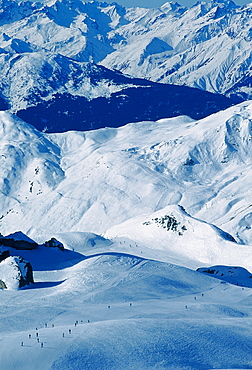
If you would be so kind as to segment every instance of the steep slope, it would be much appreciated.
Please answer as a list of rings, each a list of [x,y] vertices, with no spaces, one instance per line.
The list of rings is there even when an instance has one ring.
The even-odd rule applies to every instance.
[[[118,74],[96,66],[92,63],[102,59],[114,49],[106,41],[106,34],[110,28],[111,19],[101,11],[97,3],[85,3],[81,1],[65,1],[32,2],[28,1],[2,1],[2,15],[0,25],[0,53],[1,79],[0,87],[2,96],[8,101],[12,112],[32,106],[44,100],[52,100],[57,93],[62,94],[67,93],[73,96],[81,96],[91,100],[96,97],[109,96],[111,93],[133,85],[132,81]]]
[[[252,102],[248,101],[202,119],[206,114],[230,105],[227,100],[220,103],[220,98],[181,87],[159,87],[156,83],[130,78],[92,63],[115,58],[120,49],[126,62],[126,50],[131,55],[132,65],[123,64],[122,69],[140,70],[154,80],[161,78],[149,62],[155,59],[162,65],[161,58],[179,57],[185,62],[178,73],[180,81],[237,95],[246,98],[250,93],[249,27],[251,22],[249,7],[239,8],[227,1],[197,4],[190,10],[169,2],[159,9],[124,8],[114,4],[61,0],[39,2],[2,0],[0,23],[0,76],[2,97],[9,103],[10,112],[0,112],[0,233],[20,241],[43,243],[53,237],[64,244],[64,248],[56,248],[48,243],[24,250],[0,245],[0,257],[8,259],[1,262],[0,293],[0,369],[59,370],[82,369],[136,370],[157,369],[182,370],[251,368],[251,340],[252,310],[251,281],[252,264],[251,257],[251,178]],[[22,263],[29,260],[33,269],[34,283],[17,290],[15,273],[17,259]],[[127,116],[134,103],[140,106],[145,121],[132,123],[119,128],[105,128],[89,131],[77,131],[84,120],[91,121],[88,129],[112,124],[109,115],[113,111],[113,125],[118,126],[131,120],[138,121],[140,109]],[[200,52],[205,63],[203,47],[221,62],[219,67],[209,61],[209,69],[186,59],[185,52],[199,63],[195,50]],[[43,130],[72,130],[61,133],[43,133],[11,113],[22,110]],[[81,117],[84,103],[99,110],[97,116]],[[233,34],[234,52],[218,55],[220,45],[228,45]],[[165,23],[176,31],[170,38],[162,37]],[[226,62],[234,77],[231,82],[227,78]],[[111,104],[112,108],[106,117],[101,107],[105,110]],[[221,32],[227,33],[227,44],[223,41]],[[167,119],[166,111],[177,117]],[[0,100],[3,109],[7,108],[5,100]],[[216,34],[222,41],[217,48]],[[8,286],[13,276],[15,285]],[[143,106],[139,102],[139,95],[144,101]],[[126,116],[123,123],[119,113]],[[166,97],[169,90],[174,97]]]
[[[81,1],[56,0],[43,2],[17,1],[2,1],[2,15],[0,23],[0,87],[2,97],[7,101],[12,112],[18,111],[45,101],[50,105],[58,94],[69,94],[71,98],[82,97],[89,100],[99,97],[110,97],[113,92],[120,91],[131,86],[142,86],[142,83],[125,78],[117,73],[97,67],[93,63],[99,63],[111,69],[116,69],[133,77],[139,77],[157,82],[188,86],[230,96],[236,101],[249,98],[251,91],[251,6],[239,7],[228,1],[204,3],[198,3],[190,9],[184,8],[175,3],[166,3],[160,9],[124,8],[115,3],[111,5],[94,1],[85,3]],[[200,94],[196,100],[202,100]]]
[[[251,189],[250,185],[251,173],[251,102],[246,102],[198,121],[183,116],[154,122],[132,123],[120,128],[108,128],[86,132],[70,132],[59,134],[43,134],[8,113],[1,113],[1,233],[6,234],[19,230],[34,236],[42,233],[46,230],[53,233],[65,231],[89,231],[101,234],[111,227],[139,215],[150,214],[171,204],[181,204],[190,215],[214,224],[234,236],[238,242],[251,243]]]
[[[232,105],[232,101],[223,96],[185,87],[154,83],[147,80],[127,77],[118,72],[112,71],[102,66],[98,66],[93,63],[76,61],[69,57],[53,52],[38,48],[34,50],[30,50],[0,53],[0,86],[2,95],[6,101],[0,108],[5,109],[9,108],[11,112],[16,112],[23,119],[32,124],[38,129],[50,132],[60,132],[72,129],[85,130],[109,126],[117,127],[130,122],[148,119],[154,120],[160,118],[186,114],[194,118],[201,118]]]
[[[227,107],[233,105],[233,101],[221,95],[210,93],[196,89],[180,86],[152,83],[146,80],[123,78],[123,76],[114,76],[112,72],[110,79],[100,79],[97,74],[92,76],[96,83],[89,84],[87,76],[82,81],[82,88],[84,96],[66,93],[59,93],[55,94],[52,92],[50,100],[39,99],[39,94],[32,93],[31,99],[27,100],[27,104],[31,104],[33,97],[37,100],[34,106],[19,110],[16,115],[43,132],[63,132],[71,130],[85,130],[96,129],[106,127],[119,127],[130,122],[138,122],[142,120],[154,120],[182,115],[187,115],[195,119],[200,119]],[[114,77],[118,77],[125,81],[125,85],[113,84]],[[102,76],[109,75],[108,70],[102,73]],[[125,89],[128,81],[128,86],[134,86]]]
[[[0,54],[1,77],[1,91],[3,96],[9,102],[11,111],[14,112],[34,106],[42,102],[46,101],[48,105],[53,104],[56,95],[69,94],[74,100],[78,97],[85,97],[87,101],[91,100],[98,97],[109,97],[112,93],[132,86],[137,87],[137,81],[123,76],[122,74],[110,71],[101,66],[97,66],[92,63],[85,63],[75,61],[58,53],[52,53],[44,50],[33,52]],[[141,80],[140,85],[146,86],[147,82]]]
[[[112,38],[122,38],[117,50],[107,56],[101,63],[109,68],[116,69],[128,74],[153,80],[196,87],[204,90],[226,94],[233,97],[238,96],[242,99],[251,98],[251,3],[243,7],[238,7],[231,1],[224,1],[198,2],[189,9],[183,8],[176,3],[167,3],[158,9],[128,9],[125,18],[130,20],[130,23],[110,32]]]

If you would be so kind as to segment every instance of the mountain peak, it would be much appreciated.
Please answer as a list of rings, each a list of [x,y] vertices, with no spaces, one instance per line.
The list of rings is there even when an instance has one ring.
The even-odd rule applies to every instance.
[[[173,11],[174,12],[179,11],[180,13],[183,9],[184,11],[188,8],[184,7],[182,7],[178,2],[170,1],[171,2],[167,2],[163,4],[160,8],[162,11],[167,12]]]
[[[236,3],[231,0],[211,0],[211,4],[212,2],[215,6],[216,4],[222,7],[224,7],[228,9],[238,8],[239,6],[235,4]]]

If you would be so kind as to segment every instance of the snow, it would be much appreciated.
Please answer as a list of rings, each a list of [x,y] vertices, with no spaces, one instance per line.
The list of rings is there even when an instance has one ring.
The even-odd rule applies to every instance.
[[[68,93],[74,96],[83,96],[90,100],[99,97],[108,97],[113,93],[129,87],[135,86],[129,78],[127,82],[114,82],[106,76],[106,69],[94,65],[86,62],[74,61],[68,56],[63,56],[56,52],[48,51],[44,50],[36,50],[30,53],[24,51],[18,55],[14,53],[2,53],[0,56],[0,62],[2,77],[5,81],[1,85],[3,95],[10,103],[10,111],[13,112],[35,105],[39,102],[45,100],[52,100],[57,93],[60,94]],[[111,72],[116,80],[118,74]]]
[[[224,266],[211,266],[213,267],[205,268],[201,268],[197,270],[204,273],[206,273],[211,274],[216,277],[223,280],[232,283],[230,284],[235,284],[243,286],[252,287],[252,279],[251,281],[252,276],[250,272],[245,269],[240,267]]]
[[[251,102],[248,101],[198,121],[183,116],[154,122],[149,121],[129,124],[120,128],[107,128],[86,132],[70,132],[59,134],[47,134],[39,132],[32,127],[8,113],[1,112],[1,172],[0,176],[2,213],[1,218],[1,233],[6,235],[20,230],[34,240],[46,231],[49,239],[57,233],[68,231],[82,231],[102,234],[112,227],[130,219],[144,214],[149,215],[170,205],[182,205],[189,215],[212,224],[232,235],[238,243],[251,244],[250,213],[251,143],[250,136]]]
[[[20,287],[20,281],[21,277],[25,277],[27,272],[26,263],[28,262],[22,259],[21,260],[18,256],[14,256],[12,257],[10,256],[3,260],[0,264],[0,280],[2,280],[5,284],[7,289],[10,290],[18,290]]]
[[[192,218],[177,206],[169,206],[149,216],[134,218],[112,228],[105,233],[105,237],[110,238],[122,237],[131,239],[139,246],[143,245],[153,249],[161,250],[165,251],[168,256],[175,258],[184,257],[186,259],[195,261],[192,266],[190,261],[187,267],[194,267],[195,262],[200,266],[206,264],[210,265],[218,263],[233,265],[238,264],[252,270],[251,260],[250,262],[251,246],[247,247],[235,244],[235,240],[231,241],[230,235],[225,234],[211,225]]]
[[[250,6],[232,7],[229,2],[218,3],[198,3],[189,9],[172,2],[168,3],[157,9],[133,8],[125,8],[115,3],[64,1],[26,2],[19,3],[12,1],[2,4],[2,19],[0,23],[0,70],[2,95],[8,102],[13,113],[29,106],[33,106],[44,100],[51,100],[55,95],[67,93],[73,96],[80,96],[92,99],[99,97],[109,97],[112,93],[134,85],[130,80],[119,83],[102,76],[103,72],[94,62],[112,69],[123,72],[133,77],[139,77],[158,82],[185,85],[232,96],[237,95],[236,99],[249,99],[251,92],[250,82],[251,50],[251,27]],[[114,71],[114,80],[119,75]]]
[[[251,351],[252,328],[251,191],[251,139],[252,101],[247,101],[200,120],[182,116],[154,121],[134,122],[119,128],[106,128],[85,132],[74,131],[50,134],[40,132],[11,113],[54,97],[56,93],[92,98],[109,95],[128,85],[117,73],[112,83],[107,69],[94,65],[93,61],[139,76],[161,81],[180,83],[229,94],[238,91],[249,95],[250,91],[243,78],[249,78],[250,56],[250,40],[248,31],[251,26],[250,7],[236,7],[230,2],[197,3],[190,10],[172,2],[157,9],[127,8],[107,3],[51,0],[44,2],[3,2],[0,26],[1,91],[10,104],[10,112],[0,112],[0,233],[17,240],[35,241],[40,244],[35,250],[19,250],[8,248],[11,256],[0,262],[0,278],[8,288],[0,290],[0,347],[1,369],[30,370],[63,369],[160,369],[183,370],[252,368]],[[25,270],[25,260],[32,264],[35,284],[19,288],[18,279]],[[64,250],[46,247],[42,243],[54,237],[64,245]]]
[[[132,123],[120,128],[106,128],[94,131],[53,134],[42,133],[9,113],[1,112],[1,165],[2,203],[1,232],[6,235],[11,233],[21,238],[30,238],[40,244],[37,249],[18,251],[20,256],[32,264],[35,283],[17,290],[16,281],[6,267],[8,258],[0,263],[6,281],[11,282],[7,289],[0,290],[0,322],[1,366],[5,369],[123,369],[230,369],[251,367],[251,275],[252,271],[250,221],[251,170],[250,129],[252,104],[248,101],[198,121],[184,116],[152,122]],[[63,243],[64,250],[46,247],[41,244],[53,237]],[[42,190],[36,193],[31,185],[36,180]],[[12,260],[18,252],[10,247]]]
[[[20,252],[28,255],[35,268],[35,284],[17,292],[9,291],[0,291],[1,299],[1,364],[4,368],[55,369],[109,368],[118,369],[172,368],[177,369],[222,368],[249,367],[251,358],[250,346],[251,336],[251,289],[244,287],[226,284],[210,276],[165,262],[160,262],[118,253],[112,254],[106,253],[108,246],[105,241],[102,254],[82,260],[74,259],[74,251],[70,259],[66,251],[40,250],[40,258],[35,257],[39,250]],[[60,268],[56,256],[66,259],[72,266]],[[34,261],[42,262],[42,270]]]
[[[250,10],[246,7],[237,7],[227,2],[220,3],[212,2],[208,3],[198,2],[189,9],[180,7],[179,4],[169,3],[163,5],[158,11],[154,9],[148,10],[127,10],[126,17],[130,23],[112,31],[114,39],[119,35],[124,41],[100,63],[105,66],[119,70],[130,75],[149,79],[160,82],[191,86],[210,91],[225,94],[235,93],[239,95],[240,87],[248,87],[250,74],[248,70],[251,63],[250,56],[250,42],[249,31],[251,24]],[[152,53],[143,60],[141,46],[154,37],[171,46],[172,51],[160,50],[158,46]],[[250,96],[251,88],[248,92],[247,100]],[[239,82],[236,87],[235,81]]]

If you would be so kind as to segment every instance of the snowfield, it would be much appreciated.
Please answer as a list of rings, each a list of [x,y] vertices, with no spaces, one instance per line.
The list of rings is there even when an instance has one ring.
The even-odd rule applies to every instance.
[[[137,216],[149,215],[170,205],[180,205],[190,215],[200,220],[213,224],[233,236],[239,244],[252,244],[251,223],[251,129],[252,103],[247,101],[198,121],[182,116],[155,122],[148,121],[129,124],[120,128],[107,128],[85,132],[72,131],[59,134],[47,134],[39,132],[10,113],[4,112],[0,113],[0,143],[1,153],[0,196],[2,208],[0,217],[1,231],[4,235],[20,230],[34,238],[46,231],[50,234],[68,231],[84,231],[102,234],[112,227]]]
[[[126,9],[124,17],[127,22],[121,26],[110,31],[109,36],[111,40],[119,41],[112,46],[116,49],[107,55],[100,63],[109,68],[119,70],[132,76],[143,77],[155,81],[190,86],[213,92],[217,92],[231,96],[238,96],[251,100],[251,2],[239,8],[233,1],[218,1],[197,2],[190,8],[182,7],[178,2],[168,2],[159,8],[153,9],[134,8]]]
[[[174,369],[251,368],[251,288],[229,284],[204,274],[166,262],[160,262],[121,253],[106,253],[106,241],[102,253],[86,259],[83,254],[69,250],[61,251],[52,251],[43,257],[43,250],[19,252],[29,258],[34,267],[35,284],[16,292],[10,291],[1,291],[1,366],[5,369],[159,369]]]
[[[2,0],[0,23],[0,331],[0,370],[218,370],[252,369],[252,107],[251,94],[251,4],[241,7],[228,0],[218,0],[197,3],[189,9],[169,1],[158,9],[130,8],[94,1],[68,0],[22,1]]]
[[[10,113],[0,112],[1,180],[1,234],[37,241],[40,245],[35,250],[19,250],[10,247],[11,259],[19,255],[33,266],[34,283],[24,287],[0,290],[0,345],[1,369],[105,369],[191,369],[252,369],[251,345],[252,333],[252,313],[251,204],[251,131],[252,103],[248,101],[198,121],[183,116],[154,122],[150,121],[129,124],[120,128],[108,128],[85,132],[72,131],[59,134],[41,133]],[[63,243],[65,249],[51,248],[41,244],[53,237]],[[10,278],[7,273],[1,272],[6,281]]]
[[[108,96],[113,92],[126,87],[124,83],[116,83],[110,78],[102,77],[102,71],[92,63],[98,63],[112,70],[120,71],[130,76],[144,78],[153,81],[194,87],[211,92],[224,94],[240,100],[251,99],[251,4],[240,7],[233,2],[225,0],[195,3],[191,8],[183,7],[175,2],[168,2],[155,9],[123,7],[116,3],[110,4],[94,1],[88,2],[63,0],[41,1],[2,1],[0,27],[0,83],[2,94],[8,101],[13,112],[37,104],[40,100],[53,98],[56,92],[61,94],[67,92],[75,96],[85,96],[91,99],[97,96]]]

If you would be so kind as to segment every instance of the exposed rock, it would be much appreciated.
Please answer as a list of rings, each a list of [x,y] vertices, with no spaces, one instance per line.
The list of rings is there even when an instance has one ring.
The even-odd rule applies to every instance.
[[[13,248],[19,250],[30,250],[38,248],[38,244],[31,239],[20,231],[16,232],[7,236],[0,236],[0,245],[1,245]]]
[[[64,251],[64,245],[56,239],[55,238],[51,238],[50,240],[45,242],[44,245],[47,247],[58,248],[59,250]]]
[[[152,219],[152,222],[150,221],[144,222],[143,225],[151,225],[151,223],[154,222],[160,227],[161,227],[169,231],[177,232],[179,236],[180,235],[184,235],[183,234],[187,229],[185,225],[180,226],[180,222],[178,222],[176,218],[172,215],[165,215],[165,216],[158,218],[159,217]]]
[[[0,249],[0,262],[9,257],[10,257],[10,251],[7,249]]]
[[[6,286],[6,289],[15,290],[29,284],[34,283],[33,276],[32,268],[31,264],[21,257],[19,256],[12,256],[3,260],[0,264],[0,279],[2,282],[2,286]]]
[[[1,279],[0,282],[0,289],[7,289],[6,285]]]

